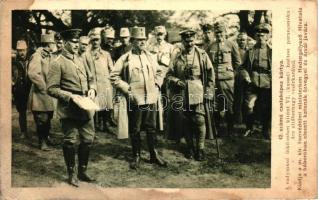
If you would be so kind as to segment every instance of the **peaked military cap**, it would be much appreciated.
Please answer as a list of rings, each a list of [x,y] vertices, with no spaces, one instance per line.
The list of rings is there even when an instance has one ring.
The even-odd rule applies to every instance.
[[[69,29],[64,31],[63,31],[60,33],[64,40],[77,40],[81,37],[80,36],[82,30],[80,29]]]
[[[255,31],[259,33],[269,33],[271,29],[271,26],[269,24],[265,23],[262,23],[260,24],[255,27]]]
[[[196,31],[191,28],[188,28],[183,30],[179,33],[182,37],[185,36],[192,36],[196,34]]]

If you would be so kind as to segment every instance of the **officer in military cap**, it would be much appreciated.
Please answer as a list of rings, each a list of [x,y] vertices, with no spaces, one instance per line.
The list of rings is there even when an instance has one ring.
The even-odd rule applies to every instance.
[[[115,34],[115,30],[111,27],[105,27],[101,32],[101,48],[109,53],[110,53],[112,59],[115,60],[115,49],[114,44]]]
[[[184,112],[184,120],[182,124],[184,128],[188,148],[185,156],[189,159],[195,158],[196,160],[201,161],[205,159],[205,154],[204,149],[206,133],[206,113],[204,103],[211,101],[214,95],[214,70],[211,62],[205,51],[200,49],[194,45],[194,41],[196,32],[191,29],[187,29],[180,32],[183,48],[180,48],[173,60],[171,60],[168,73],[167,73],[166,78],[172,88],[174,96],[172,99],[173,103],[172,102],[173,109],[182,109]],[[195,138],[195,145],[193,139],[193,138]]]
[[[211,44],[206,51],[208,53],[213,65],[215,71],[216,77],[216,101],[217,105],[215,114],[216,118],[219,122],[216,124],[226,126],[220,132],[224,135],[229,135],[233,133],[233,127],[234,115],[233,111],[234,91],[234,80],[235,70],[240,66],[241,62],[240,56],[237,45],[233,42],[226,39],[226,28],[224,22],[217,22],[214,26],[215,35],[216,41]]]
[[[63,144],[63,154],[68,173],[68,183],[77,187],[78,183],[77,179],[88,182],[94,181],[94,179],[87,174],[87,169],[89,158],[90,149],[93,142],[95,133],[94,129],[93,114],[91,111],[84,110],[75,103],[82,99],[80,96],[94,99],[96,95],[96,85],[92,75],[90,72],[88,67],[77,54],[79,45],[80,29],[71,29],[61,32],[61,34],[65,42],[65,45],[61,55],[51,63],[47,78],[47,82],[48,94],[58,99],[57,110],[57,114],[60,119],[63,135],[64,133]],[[80,141],[78,148],[78,169],[77,178],[74,175],[75,171],[75,160],[77,137]]]
[[[36,125],[36,130],[39,140],[39,148],[42,150],[49,150],[48,146],[47,146],[50,128],[51,128],[51,120],[53,116],[54,109],[54,105],[53,98],[47,94],[47,75],[50,68],[50,65],[53,60],[52,53],[56,47],[55,45],[54,34],[45,34],[41,35],[41,41],[42,47],[38,48],[35,53],[31,56],[29,64],[28,75],[29,78],[32,83],[29,102],[30,102],[30,107],[32,111]]]
[[[167,164],[159,155],[157,151],[156,130],[156,105],[159,95],[158,89],[162,84],[162,78],[160,69],[157,62],[153,58],[153,57],[146,49],[146,35],[144,27],[133,27],[131,36],[132,42],[132,49],[118,59],[111,74],[111,80],[115,88],[122,92],[127,97],[128,105],[129,135],[131,140],[133,159],[130,163],[130,168],[135,169],[139,168],[141,144],[140,137],[141,128],[143,127],[146,133],[148,147],[150,155],[150,163],[156,164],[164,168]]]
[[[202,49],[204,49],[206,51],[208,47],[209,47],[214,40],[213,31],[213,26],[211,24],[205,23],[207,24],[200,24],[201,28],[202,29],[204,38],[203,39],[203,44]]]
[[[255,34],[256,43],[252,49],[248,50],[247,55],[242,65],[243,68],[242,71],[245,72],[245,80],[249,85],[246,92],[246,96],[245,103],[247,111],[248,116],[246,121],[247,129],[245,135],[246,136],[254,132],[253,127],[254,119],[258,117],[262,125],[262,132],[265,138],[270,138],[271,118],[271,89],[272,85],[271,80],[272,54],[272,48],[267,44],[268,40],[268,35],[271,29],[270,24],[262,23],[255,27],[256,35]]]
[[[118,61],[116,60],[121,56],[130,50],[132,46],[130,40],[130,33],[128,28],[126,27],[122,27],[120,30],[120,35],[119,35],[121,43],[121,45],[115,49],[115,53],[114,62]]]
[[[79,53],[78,51],[79,56],[81,56],[87,52],[89,44],[89,40],[90,41],[89,37],[85,36],[81,36],[79,40]]]
[[[12,61],[12,78],[13,96],[14,102],[19,115],[20,137],[23,138],[28,137],[27,130],[27,103],[31,85],[29,78],[27,77],[28,65],[28,48],[27,44],[25,40],[18,40],[16,45],[17,55]]]

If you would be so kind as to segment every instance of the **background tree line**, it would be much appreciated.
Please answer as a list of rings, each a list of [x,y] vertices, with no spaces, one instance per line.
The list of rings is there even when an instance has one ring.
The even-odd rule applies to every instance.
[[[31,49],[35,49],[38,46],[40,37],[44,30],[50,30],[59,32],[68,28],[81,28],[85,36],[91,28],[98,27],[112,26],[115,29],[117,37],[120,27],[145,26],[147,31],[151,30],[158,25],[164,24],[168,30],[179,30],[187,26],[196,26],[197,29],[200,23],[212,23],[216,20],[224,20],[230,22],[229,26],[236,26],[232,24],[237,24],[237,31],[241,30],[245,30],[249,36],[254,37],[254,27],[263,21],[271,24],[271,13],[264,10],[257,10],[255,11],[243,10],[219,13],[215,14],[214,11],[190,10],[184,11],[162,10],[55,10],[51,11],[47,10],[16,10],[12,12],[12,47],[15,48],[16,41],[23,38],[26,39]],[[233,16],[237,18],[237,20],[233,20]],[[192,20],[195,24],[191,23]]]

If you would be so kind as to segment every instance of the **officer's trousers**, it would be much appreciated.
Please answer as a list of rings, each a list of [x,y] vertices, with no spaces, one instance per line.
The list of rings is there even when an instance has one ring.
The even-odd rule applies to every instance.
[[[66,144],[74,144],[76,143],[78,139],[77,138],[79,135],[79,139],[81,143],[85,143],[90,144],[93,142],[95,134],[94,126],[94,122],[93,118],[91,118],[87,120],[82,120],[67,118],[61,119],[61,121],[62,131],[64,135],[63,143]]]
[[[194,149],[196,145],[197,150],[200,149],[204,149],[206,133],[205,114],[204,106],[201,102],[201,104],[192,105],[188,106],[185,110],[185,120],[183,124],[185,126],[187,126],[186,134],[186,138],[187,144],[190,149]],[[195,138],[196,144],[195,146],[194,143],[193,138]]]
[[[87,120],[82,120],[67,118],[61,119],[62,131],[64,135],[63,144],[63,154],[69,175],[70,177],[74,172],[75,162],[75,158],[76,150],[75,145],[77,141],[77,136],[79,136],[80,143],[78,147],[78,173],[85,173],[88,164],[89,158],[90,149],[92,145],[95,136],[94,123],[93,116]]]
[[[140,155],[140,131],[143,130],[146,132],[147,136],[147,142],[150,154],[150,156],[154,156],[155,147],[157,146],[156,133],[156,119],[157,115],[156,108],[156,104],[137,105],[131,104],[130,104],[128,109],[129,129],[129,134],[131,141],[132,148],[132,152],[134,157]]]
[[[234,99],[234,79],[229,79],[231,80],[217,80],[216,99],[216,110],[215,114],[216,116],[217,124],[220,128],[221,123],[225,122],[227,126],[227,130],[224,131],[229,135],[233,131],[234,115],[233,109]]]
[[[53,111],[32,111],[33,115],[36,125],[36,131],[38,135],[39,139],[39,143],[42,143],[42,141],[46,141],[48,139],[49,133],[51,126],[51,120],[53,116]]]
[[[248,129],[252,129],[253,125],[255,119],[259,119],[263,127],[263,133],[265,136],[269,136],[270,132],[271,124],[271,109],[272,105],[271,96],[272,98],[271,92],[271,88],[258,88],[254,86],[250,86],[246,92],[245,103],[246,108],[247,112],[247,119],[246,124]]]
[[[14,102],[16,106],[16,110],[18,111],[19,115],[19,124],[21,133],[27,133],[27,100],[28,100],[26,96],[28,95],[26,93],[25,96],[21,95],[14,95]]]

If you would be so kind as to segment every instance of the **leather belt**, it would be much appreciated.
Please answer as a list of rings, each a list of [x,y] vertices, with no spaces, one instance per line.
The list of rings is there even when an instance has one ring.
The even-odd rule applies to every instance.
[[[68,92],[71,92],[73,94],[86,96],[88,93],[88,91],[77,91],[70,89],[66,88],[62,88],[60,89],[64,90]]]

